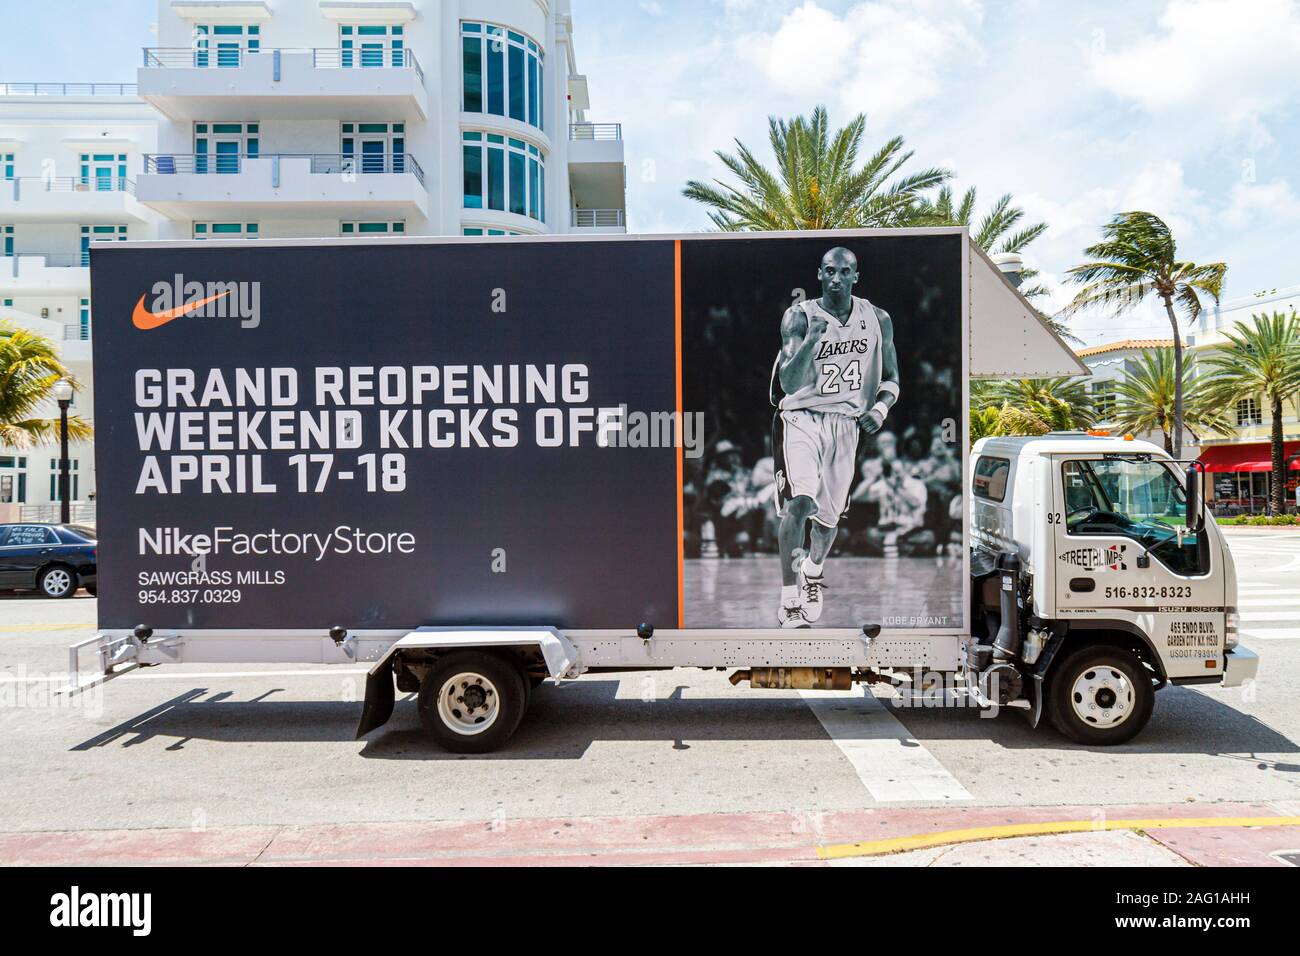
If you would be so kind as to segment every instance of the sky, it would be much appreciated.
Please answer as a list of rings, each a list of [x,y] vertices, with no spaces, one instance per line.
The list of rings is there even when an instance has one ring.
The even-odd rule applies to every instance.
[[[680,194],[687,180],[726,177],[713,152],[744,141],[768,161],[767,117],[793,117],[824,103],[835,127],[867,114],[866,153],[893,135],[904,136],[917,169],[937,165],[953,169],[958,190],[977,186],[981,211],[1006,192],[1049,231],[1025,252],[1052,290],[1049,311],[1066,303],[1072,291],[1062,280],[1113,213],[1140,208],[1163,216],[1175,230],[1180,258],[1229,264],[1225,299],[1300,284],[1300,17],[1300,0],[1091,0],[1085,5],[1043,0],[572,0],[577,68],[589,76],[593,121],[623,123],[628,175],[628,225],[631,232],[699,231],[710,227],[703,208]],[[156,16],[156,0],[0,0],[0,81],[131,81]],[[1166,332],[1164,316],[1146,310],[1117,320],[1087,314],[1071,324],[1085,344]]]

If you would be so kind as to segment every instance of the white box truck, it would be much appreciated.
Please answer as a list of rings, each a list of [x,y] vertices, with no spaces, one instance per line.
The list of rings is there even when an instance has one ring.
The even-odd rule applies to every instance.
[[[1202,505],[1202,472],[1141,441],[1075,433],[968,442],[970,379],[1086,374],[1086,370],[961,228],[735,235],[115,243],[92,248],[99,530],[99,632],[70,651],[79,688],[143,666],[203,662],[369,664],[358,737],[390,717],[397,691],[413,694],[425,729],[455,752],[489,752],[513,734],[537,684],[598,672],[694,667],[734,669],[733,680],[761,688],[841,689],[888,680],[906,692],[960,694],[986,707],[1011,706],[1087,745],[1127,741],[1148,721],[1155,691],[1170,683],[1239,683],[1254,676],[1258,658],[1236,642],[1236,583],[1230,551]]]

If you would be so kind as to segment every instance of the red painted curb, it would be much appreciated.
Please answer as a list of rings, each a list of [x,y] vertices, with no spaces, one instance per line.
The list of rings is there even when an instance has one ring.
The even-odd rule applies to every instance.
[[[773,863],[819,863],[816,846],[877,840],[949,830],[1010,824],[1080,820],[1280,816],[1274,805],[1252,803],[1090,807],[950,808],[897,808],[811,813],[795,812],[452,821],[365,822],[313,825],[212,827],[206,830],[170,829],[0,833],[0,863],[8,865],[510,865],[629,865]],[[1153,831],[1148,835],[1192,862],[1210,865],[1257,865],[1271,862],[1268,853],[1300,844],[1300,833],[1292,829],[1210,829]]]

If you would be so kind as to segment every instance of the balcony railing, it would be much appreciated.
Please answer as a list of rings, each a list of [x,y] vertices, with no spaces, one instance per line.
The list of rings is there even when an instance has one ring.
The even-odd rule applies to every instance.
[[[569,140],[608,141],[616,141],[621,140],[621,123],[572,123],[569,127]]]
[[[572,209],[572,226],[576,228],[611,227],[624,227],[624,212],[620,209]]]
[[[25,259],[42,259],[45,268],[80,268],[88,265],[88,253],[63,254],[59,255],[40,253],[21,252],[6,255],[2,258],[10,265],[11,276],[19,277],[21,261]]]
[[[121,83],[0,83],[0,96],[97,96],[101,95],[124,96],[133,96],[137,94],[137,85]]]
[[[408,49],[361,49],[357,50],[334,48],[267,48],[251,49],[235,46],[144,48],[144,68],[240,68],[252,57],[277,59],[280,54],[311,54],[314,69],[412,69],[422,85],[425,77],[412,51]]]
[[[378,174],[413,174],[421,185],[425,183],[424,170],[410,153],[318,154],[263,154],[210,153],[206,154],[145,154],[144,169],[147,175],[194,174],[240,174],[245,162],[251,160],[269,160],[274,163],[288,159],[309,159],[311,174],[348,176]]]
[[[13,197],[15,201],[40,193],[103,192],[125,192],[134,195],[135,187],[134,182],[124,177],[113,175],[108,176],[64,177],[16,177],[13,181]]]
[[[64,341],[90,341],[91,337],[91,331],[89,326],[73,325],[64,324],[62,330],[62,337]]]

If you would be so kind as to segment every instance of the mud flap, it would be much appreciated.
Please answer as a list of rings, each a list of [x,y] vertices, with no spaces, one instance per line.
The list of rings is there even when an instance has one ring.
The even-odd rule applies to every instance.
[[[361,739],[372,730],[384,725],[390,718],[394,709],[395,697],[394,675],[391,657],[384,664],[367,675],[365,698],[362,712],[355,739]]]

